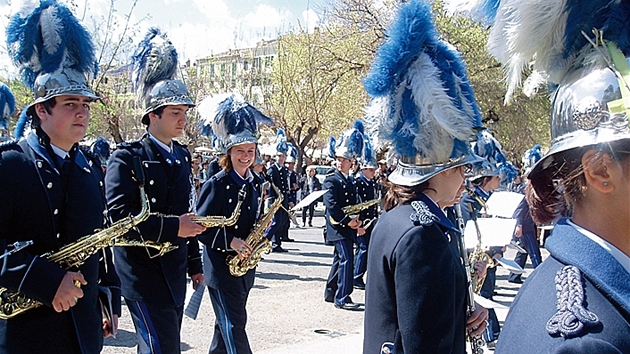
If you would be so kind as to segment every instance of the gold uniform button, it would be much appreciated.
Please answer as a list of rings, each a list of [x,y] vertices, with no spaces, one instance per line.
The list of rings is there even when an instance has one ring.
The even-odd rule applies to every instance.
[[[49,182],[46,187],[49,189],[52,189],[53,187],[53,183],[51,182]]]

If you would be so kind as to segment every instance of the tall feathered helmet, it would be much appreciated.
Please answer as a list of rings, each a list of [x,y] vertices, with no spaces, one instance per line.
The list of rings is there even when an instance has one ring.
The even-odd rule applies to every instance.
[[[239,93],[228,93],[226,94],[221,94],[205,98],[197,107],[197,111],[201,117],[200,127],[202,135],[208,136],[215,135],[225,154],[234,146],[249,143],[258,143],[258,125],[274,125],[273,120],[248,103]]]
[[[525,82],[531,86],[545,81],[553,88],[552,97],[551,128],[552,145],[546,155],[534,165],[528,177],[532,178],[552,165],[555,159],[564,152],[575,148],[596,146],[630,138],[629,118],[630,114],[630,70],[628,64],[630,57],[630,31],[626,22],[630,14],[630,4],[626,1],[609,0],[571,1],[550,0],[544,2],[529,0],[502,0],[499,5],[485,14],[487,18],[494,18],[489,41],[489,51],[506,67],[509,97],[521,83],[523,72],[526,68],[532,73]]]
[[[396,169],[387,177],[393,183],[406,186],[419,185],[444,170],[478,161],[470,149],[470,141],[474,140],[476,128],[481,126],[481,116],[467,76],[465,66],[459,54],[451,45],[440,39],[431,14],[431,6],[427,1],[413,0],[401,5],[395,19],[387,31],[387,39],[378,50],[368,76],[363,81],[365,89],[372,99],[366,110],[366,120],[381,145],[389,143],[399,158]]]
[[[524,152],[521,160],[523,169],[525,175],[528,175],[531,170],[536,163],[541,159],[543,155],[542,152],[542,148],[538,143],[531,148]]]
[[[8,86],[3,83],[0,83],[0,128],[8,129],[10,119],[15,112],[16,108],[15,98],[12,92]]]
[[[329,156],[332,158],[342,157],[348,159],[358,159],[362,154],[364,145],[365,129],[363,122],[357,119],[354,123],[352,128],[345,131],[341,134],[338,141],[332,136],[330,137],[329,152]]]
[[[288,147],[286,161],[288,163],[295,163],[297,160],[298,155],[298,151],[296,147],[292,144],[291,143],[287,143]]]
[[[288,151],[289,148],[287,140],[286,135],[283,129],[281,129],[281,128],[277,130],[276,137],[276,155],[286,155]]]
[[[375,152],[372,145],[371,139],[368,134],[364,134],[364,145],[361,157],[359,159],[359,164],[361,169],[373,168],[376,169],[379,167],[376,159]]]
[[[99,158],[101,165],[105,167],[106,166],[111,153],[110,144],[105,138],[101,136],[96,139],[90,146],[90,151]]]
[[[178,67],[178,56],[174,47],[166,35],[157,28],[151,28],[138,46],[132,58],[132,83],[138,102],[142,104],[144,108],[142,119],[142,124],[149,125],[149,114],[161,107],[169,105],[185,105],[191,107],[195,106],[184,83],[176,79]]]
[[[499,161],[506,161],[505,157],[501,149],[501,146],[497,139],[493,136],[489,130],[485,129],[477,133],[477,140],[472,144],[474,153],[481,158],[481,161],[473,164],[472,175],[468,177],[472,180],[483,177],[502,176],[499,167]]]
[[[92,100],[100,98],[88,87],[87,82],[95,76],[98,70],[94,46],[89,33],[79,22],[68,8],[55,0],[43,0],[25,5],[18,13],[12,16],[6,29],[7,39],[7,48],[10,56],[15,65],[19,67],[21,78],[25,85],[34,92],[35,99],[33,103],[26,108],[26,115],[32,118],[36,117],[34,110],[35,105],[61,95],[73,95],[86,97]]]

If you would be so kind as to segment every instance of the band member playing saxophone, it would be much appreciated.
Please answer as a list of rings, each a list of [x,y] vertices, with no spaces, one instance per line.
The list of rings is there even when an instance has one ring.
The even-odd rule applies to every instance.
[[[3,259],[0,283],[3,290],[20,293],[43,304],[24,313],[9,313],[9,299],[4,291],[1,298],[0,353],[100,353],[104,336],[115,335],[120,307],[119,281],[114,271],[109,248],[87,257],[79,266],[66,269],[45,256],[71,244],[105,226],[103,212],[106,208],[103,185],[103,173],[98,159],[77,144],[85,137],[90,119],[90,105],[98,98],[87,85],[87,76],[92,76],[96,67],[93,43],[88,32],[65,6],[54,1],[45,1],[36,8],[26,8],[12,16],[7,28],[9,53],[15,61],[20,63],[25,83],[35,93],[35,101],[26,107],[17,124],[16,140],[2,145],[0,151],[0,254],[11,253]],[[15,108],[15,100],[6,86],[0,84],[0,111],[6,124]],[[112,316],[104,319],[99,304],[99,285],[112,295]],[[16,241],[32,241],[32,245],[16,252]],[[23,128],[30,118],[33,130],[21,139]]]
[[[184,83],[174,77],[177,66],[176,50],[164,34],[155,28],[150,30],[140,43],[134,56],[133,80],[138,100],[144,109],[141,121],[147,128],[146,134],[138,140],[119,144],[109,163],[105,181],[109,211],[114,221],[137,214],[142,202],[132,175],[134,157],[140,158],[146,178],[146,189],[152,214],[145,222],[127,234],[126,238],[143,243],[170,243],[178,248],[164,254],[147,247],[115,247],[115,261],[122,285],[122,293],[135,326],[138,344],[138,353],[180,353],[180,333],[186,289],[186,277],[190,275],[194,289],[203,282],[199,245],[195,236],[206,229],[192,220],[192,201],[196,195],[192,179],[191,156],[187,149],[174,139],[182,135],[186,122],[188,109],[194,106]],[[163,74],[156,78],[155,72]]]
[[[237,206],[239,191],[244,188],[246,195],[241,207],[240,216],[235,225],[224,227],[210,227],[198,237],[205,246],[204,256],[204,273],[216,319],[210,353],[231,353],[246,354],[251,352],[246,330],[246,306],[249,293],[254,283],[255,268],[249,269],[239,276],[233,275],[228,263],[236,257],[243,260],[251,256],[254,249],[246,240],[260,216],[262,200],[262,186],[259,179],[255,178],[250,168],[256,159],[257,151],[258,124],[272,125],[273,121],[244,100],[240,94],[234,93],[207,98],[200,103],[198,110],[203,120],[202,133],[212,131],[220,141],[226,153],[220,160],[222,170],[210,178],[202,187],[196,211],[201,215],[231,216]],[[261,240],[268,242],[263,236],[264,228],[268,225],[262,225],[258,231]]]

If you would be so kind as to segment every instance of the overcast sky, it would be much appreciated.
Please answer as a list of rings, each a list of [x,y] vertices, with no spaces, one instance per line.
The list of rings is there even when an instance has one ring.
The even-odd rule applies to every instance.
[[[136,6],[133,10],[130,23],[135,24],[141,29],[135,43],[143,37],[149,27],[156,26],[166,32],[178,51],[181,61],[198,58],[232,49],[252,46],[262,39],[276,38],[280,34],[299,27],[311,29],[320,22],[322,11],[328,4],[330,0],[138,0]],[[13,0],[0,0],[0,35],[2,39],[0,46],[0,76],[12,75],[15,71],[6,54],[6,37],[4,31],[8,22],[8,16],[18,9],[23,1]],[[75,14],[88,28],[95,23],[102,23],[110,4],[110,0],[75,0],[77,7]],[[132,6],[133,0],[113,0],[119,24],[115,31],[120,31],[124,23],[123,17],[128,14]]]

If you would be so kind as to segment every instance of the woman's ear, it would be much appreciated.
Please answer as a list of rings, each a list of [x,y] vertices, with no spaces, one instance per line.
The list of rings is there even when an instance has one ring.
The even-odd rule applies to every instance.
[[[614,179],[610,172],[619,171],[620,173],[620,168],[615,160],[608,154],[598,155],[598,150],[588,150],[582,157],[582,165],[584,169],[584,175],[588,188],[593,188],[602,193],[611,193],[614,189]]]

